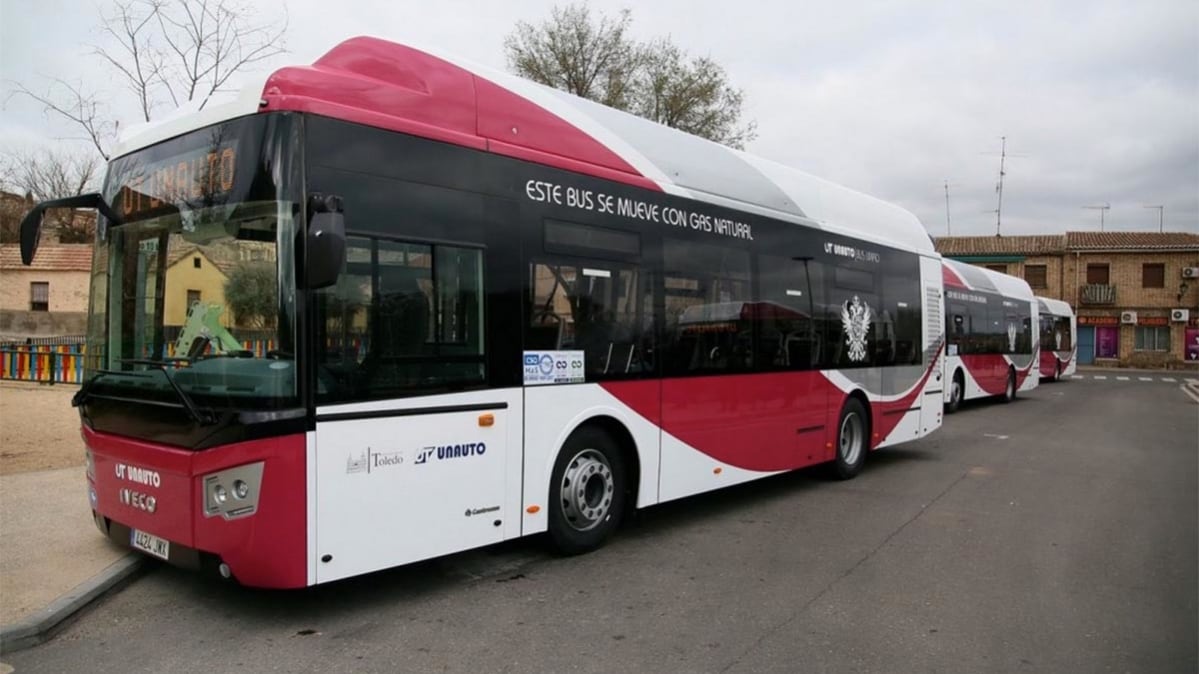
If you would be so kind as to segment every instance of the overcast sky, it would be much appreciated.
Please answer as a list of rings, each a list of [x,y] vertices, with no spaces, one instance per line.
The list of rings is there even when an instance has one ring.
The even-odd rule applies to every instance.
[[[1199,1],[1144,0],[1047,2],[801,2],[793,1],[665,0],[641,3],[594,1],[590,5],[597,13],[633,9],[633,32],[639,39],[667,35],[690,52],[714,57],[746,93],[745,117],[756,120],[759,134],[749,151],[891,201],[914,212],[934,236],[946,234],[945,180],[949,182],[949,210],[954,234],[995,234],[1000,137],[1007,136],[1008,159],[1003,193],[1002,232],[1010,235],[1099,228],[1099,211],[1082,208],[1107,203],[1106,230],[1157,230],[1158,212],[1144,205],[1164,205],[1166,231],[1199,231]],[[429,44],[497,68],[505,68],[502,40],[517,20],[540,21],[555,3],[551,0],[392,0],[370,1],[263,0],[253,3],[265,13],[289,15],[288,53],[269,65],[309,63],[340,40],[360,34]],[[92,83],[117,104],[130,100],[87,46],[101,41],[96,29],[104,2],[0,0],[0,148],[25,147],[72,135],[75,130],[48,116],[32,101],[10,95],[12,80],[39,89],[49,76]]]

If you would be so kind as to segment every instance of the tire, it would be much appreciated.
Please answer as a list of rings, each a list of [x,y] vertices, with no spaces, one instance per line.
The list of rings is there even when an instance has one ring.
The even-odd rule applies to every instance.
[[[1003,397],[1005,403],[1015,400],[1017,394],[1016,385],[1016,375],[1013,368],[1009,368],[1007,380]]]
[[[843,480],[853,479],[861,470],[869,450],[870,422],[866,409],[858,399],[851,397],[846,400],[840,414],[837,428],[838,432],[835,448],[836,453],[830,468],[833,477]]]
[[[945,406],[946,413],[955,413],[960,407],[964,397],[964,377],[959,369],[953,376],[950,385],[950,400]]]
[[[548,521],[549,538],[554,548],[562,554],[573,555],[588,552],[601,546],[617,528],[625,508],[627,494],[626,473],[622,455],[617,445],[605,431],[593,426],[584,426],[575,431],[568,439],[559,453],[551,475]]]

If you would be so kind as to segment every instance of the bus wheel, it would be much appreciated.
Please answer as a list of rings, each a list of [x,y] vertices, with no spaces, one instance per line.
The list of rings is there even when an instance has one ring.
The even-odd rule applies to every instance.
[[[840,414],[835,457],[831,467],[834,477],[845,480],[855,477],[861,471],[868,450],[869,424],[866,409],[857,398],[850,397],[846,401]]]
[[[960,370],[955,372],[950,385],[950,399],[946,406],[946,413],[953,413],[958,410],[962,402],[964,395],[964,378]]]
[[[1012,402],[1016,397],[1016,377],[1014,369],[1009,368],[1009,371],[1005,388],[1004,399],[1005,402]]]
[[[625,470],[619,449],[609,435],[599,428],[585,426],[575,431],[567,441],[556,460],[551,479],[548,529],[553,546],[562,554],[578,554],[598,548],[612,533],[618,525],[625,506]]]

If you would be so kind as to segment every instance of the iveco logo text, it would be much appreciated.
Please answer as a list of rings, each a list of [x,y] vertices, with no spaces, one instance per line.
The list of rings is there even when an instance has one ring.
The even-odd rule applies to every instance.
[[[126,480],[140,484],[156,487],[161,487],[161,479],[159,473],[155,471],[125,464],[117,463],[115,466],[115,472],[118,479]]]
[[[121,488],[118,493],[119,499],[122,504],[151,513],[156,512],[156,499],[154,496],[124,488]]]
[[[414,464],[426,464],[430,458],[434,457],[439,460],[461,458],[485,454],[486,448],[485,443],[475,443],[424,447],[417,454]]]

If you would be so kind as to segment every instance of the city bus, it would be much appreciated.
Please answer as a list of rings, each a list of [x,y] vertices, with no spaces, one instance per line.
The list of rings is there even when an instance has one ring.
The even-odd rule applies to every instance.
[[[868,452],[930,434],[941,425],[942,279],[939,257],[919,220],[901,208],[788,168],[527,81],[424,50],[371,38],[354,38],[338,45],[311,66],[284,67],[229,101],[172,119],[125,141],[108,167],[102,192],[38,205],[22,224],[22,255],[32,260],[42,211],[65,205],[98,209],[84,383],[74,400],[82,419],[91,509],[102,533],[145,554],[259,587],[288,588],[318,584],[538,533],[567,555],[598,548],[632,510],[816,464],[845,480],[860,472]]]
[[[1076,341],[1077,330],[1075,313],[1067,302],[1038,296],[1037,300],[1040,319],[1040,346],[1039,369],[1040,376],[1055,381],[1075,373],[1077,352]]]
[[[945,297],[946,344],[944,402],[946,411],[955,412],[965,400],[998,396],[1008,403],[1020,392],[1035,389],[1039,380],[1037,345],[1039,330],[1038,303],[1029,286],[1023,279],[946,258],[943,262]]]

